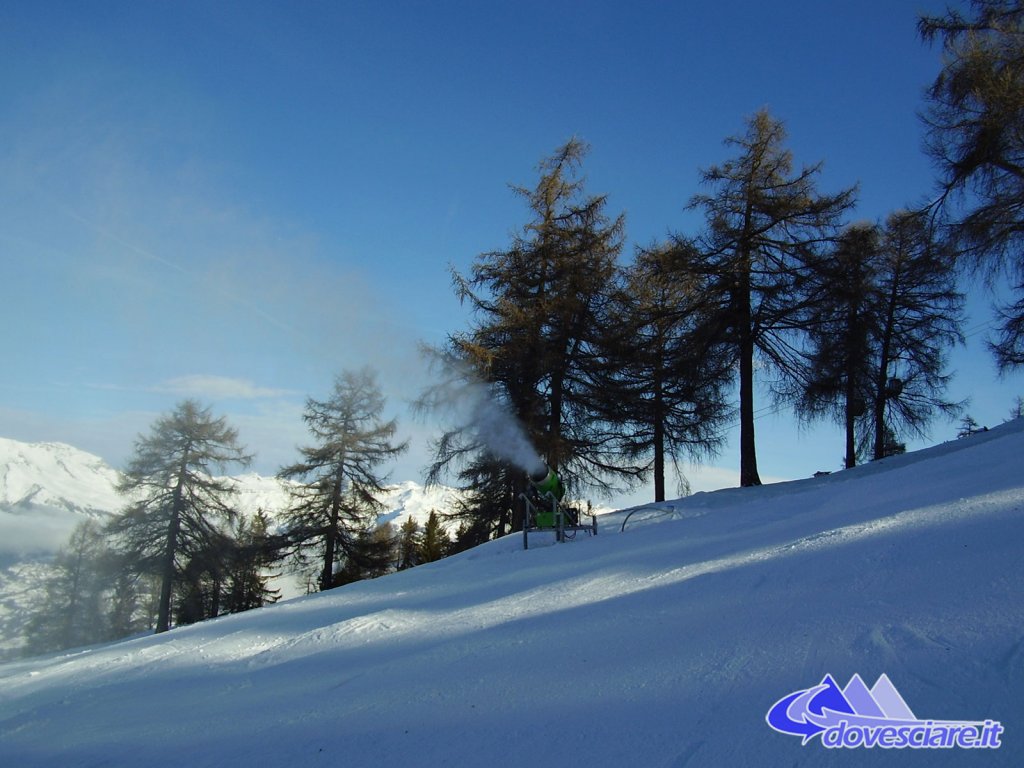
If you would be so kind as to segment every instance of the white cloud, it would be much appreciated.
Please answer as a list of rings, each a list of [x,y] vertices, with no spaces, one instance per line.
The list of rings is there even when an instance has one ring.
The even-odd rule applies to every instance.
[[[260,399],[282,397],[297,394],[288,390],[261,387],[246,379],[228,377],[213,375],[196,374],[172,378],[152,388],[156,393],[186,396],[193,396],[212,399]]]

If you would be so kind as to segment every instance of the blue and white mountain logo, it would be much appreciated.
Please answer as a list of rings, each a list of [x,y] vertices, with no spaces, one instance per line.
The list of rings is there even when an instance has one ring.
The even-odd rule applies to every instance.
[[[801,736],[804,746],[817,736],[825,748],[939,749],[994,749],[1000,747],[1000,736],[1005,728],[997,721],[951,721],[917,718],[885,673],[881,675],[870,690],[858,674],[854,674],[845,688],[840,689],[831,675],[826,675],[820,684],[785,696],[774,704],[766,715],[767,724],[778,733]]]

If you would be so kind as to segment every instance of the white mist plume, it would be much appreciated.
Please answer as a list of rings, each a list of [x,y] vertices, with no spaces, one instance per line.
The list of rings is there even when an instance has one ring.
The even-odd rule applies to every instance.
[[[428,400],[430,409],[450,417],[458,428],[469,431],[493,456],[505,460],[532,475],[542,473],[547,468],[528,438],[523,427],[495,396],[488,384],[482,381],[464,364],[446,357],[436,356],[434,361],[441,374],[439,382],[432,387]]]

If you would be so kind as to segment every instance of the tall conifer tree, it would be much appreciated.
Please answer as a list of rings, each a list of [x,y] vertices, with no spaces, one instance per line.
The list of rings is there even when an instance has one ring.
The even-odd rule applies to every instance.
[[[587,196],[579,171],[588,147],[574,138],[540,163],[540,178],[534,188],[515,187],[514,192],[526,202],[531,216],[507,249],[480,254],[468,275],[453,274],[457,294],[475,313],[471,330],[452,335],[441,357],[447,357],[453,366],[488,384],[495,400],[519,421],[542,458],[572,486],[608,487],[614,477],[640,473],[621,464],[611,441],[612,427],[595,417],[601,365],[598,337],[606,330],[612,289],[618,274],[616,260],[622,248],[623,219],[607,217],[605,196]],[[479,521],[467,530],[486,535],[501,534],[522,523],[515,517],[516,499],[525,482],[522,471],[489,454],[486,448],[460,427],[445,434],[438,443],[431,479],[454,470],[462,487],[469,492],[461,517]]]
[[[902,449],[901,438],[923,436],[927,426],[937,414],[956,416],[961,405],[946,400],[944,393],[950,377],[945,369],[949,348],[963,341],[959,329],[962,318],[963,297],[956,289],[948,247],[934,238],[928,217],[920,213],[902,212],[891,215],[883,226],[859,224],[845,230],[833,251],[818,261],[809,287],[812,297],[807,318],[809,337],[805,378],[792,384],[797,390],[797,412],[807,419],[827,415],[846,425],[846,467],[853,466],[858,455],[878,459]]]
[[[693,197],[689,207],[703,211],[706,224],[698,243],[708,263],[708,270],[718,276],[716,290],[724,299],[724,312],[719,325],[738,365],[739,386],[741,486],[759,485],[754,428],[754,375],[756,359],[783,375],[790,375],[798,363],[802,287],[808,273],[808,265],[821,247],[833,237],[843,215],[853,203],[853,188],[831,195],[819,194],[816,184],[820,163],[794,172],[791,153],[784,148],[785,132],[782,123],[761,110],[749,120],[745,135],[727,139],[725,144],[736,149],[737,157],[703,171],[702,180],[712,191]]]
[[[833,250],[815,263],[814,275],[808,287],[812,294],[807,321],[809,341],[807,375],[796,410],[807,418],[828,413],[844,425],[846,438],[845,467],[854,467],[857,462],[856,424],[866,412],[874,379],[872,366],[873,358],[871,345],[877,317],[876,275],[880,253],[879,232],[873,224],[857,224],[844,231]]]
[[[992,347],[1001,369],[1024,365],[1024,3],[1019,0],[968,0],[966,13],[950,7],[943,16],[922,16],[918,28],[925,41],[941,40],[945,65],[930,88],[924,118],[929,149],[939,173],[940,196],[936,204],[948,223],[947,236],[963,261],[995,283],[1009,277],[1015,296],[997,311],[1002,326]]]
[[[872,435],[871,457],[877,460],[888,454],[887,446],[907,436],[922,437],[936,414],[952,419],[961,413],[964,404],[948,400],[944,395],[952,374],[947,370],[949,350],[965,341],[962,334],[964,295],[958,290],[949,244],[936,236],[929,217],[919,212],[902,211],[889,215],[882,231],[880,259],[876,272],[877,292],[873,385],[869,401],[872,429],[866,433]]]
[[[681,484],[685,483],[677,462],[682,457],[698,460],[716,454],[723,439],[724,421],[732,415],[724,392],[733,375],[728,360],[716,339],[707,333],[708,312],[706,288],[707,278],[692,268],[699,256],[690,242],[678,240],[640,252],[627,274],[609,336],[608,359],[614,375],[606,386],[608,421],[621,420],[624,449],[627,456],[646,459],[653,476],[655,502],[666,499],[666,465],[675,465]]]

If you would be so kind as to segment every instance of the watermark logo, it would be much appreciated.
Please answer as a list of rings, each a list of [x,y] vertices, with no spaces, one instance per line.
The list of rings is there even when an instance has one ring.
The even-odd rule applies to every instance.
[[[870,689],[856,673],[842,690],[831,675],[826,675],[820,684],[785,696],[774,704],[766,715],[767,724],[779,733],[801,736],[803,746],[818,736],[822,746],[831,749],[841,748],[922,749],[998,749],[1004,728],[998,721],[951,721],[917,718],[885,673]]]

